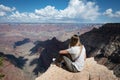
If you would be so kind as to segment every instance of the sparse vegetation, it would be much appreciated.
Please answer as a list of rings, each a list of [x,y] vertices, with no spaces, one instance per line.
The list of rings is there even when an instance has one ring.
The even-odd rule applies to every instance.
[[[0,68],[3,64],[3,57],[0,57]],[[5,76],[5,75],[0,72],[0,80]]]

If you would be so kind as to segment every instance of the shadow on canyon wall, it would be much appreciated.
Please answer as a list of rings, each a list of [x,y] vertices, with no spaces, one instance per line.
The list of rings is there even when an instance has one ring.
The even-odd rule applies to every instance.
[[[38,52],[40,53],[39,59],[34,59],[30,64],[30,66],[36,64],[37,64],[36,68],[32,71],[37,75],[39,71],[40,72],[42,73],[46,71],[52,62],[52,59],[55,58],[59,55],[58,52],[63,49],[67,49],[69,41],[70,40],[68,40],[64,42],[62,42],[58,40],[54,37],[55,38],[50,39],[52,40],[40,41],[35,41],[37,42],[33,43],[37,45],[30,50],[32,55],[33,55]]]
[[[30,39],[28,38],[23,39],[25,40],[15,42],[13,47],[16,48],[16,46],[21,46],[22,45],[30,42]]]
[[[106,24],[101,27],[97,29],[98,28],[92,28],[94,29],[90,31],[81,35],[80,34],[80,39],[83,45],[85,45],[85,46],[87,53],[87,57],[95,57],[95,60],[99,62],[98,63],[105,65],[108,69],[111,69],[110,67],[112,66],[112,70],[113,70],[115,75],[119,77],[120,76],[120,68],[119,70],[120,62],[120,25],[119,23],[109,24],[111,23],[107,24]],[[58,51],[62,49],[66,49],[68,47],[69,41],[70,40],[67,40],[63,42],[59,41],[55,38],[53,38],[53,39],[41,42],[42,41],[39,41],[35,42],[36,46],[30,50],[34,53],[36,53],[36,50],[39,50],[40,47],[45,48],[41,51],[43,52],[40,52],[40,56],[38,60],[36,59],[31,62],[31,65],[36,64],[37,64],[37,66],[34,70],[35,74],[38,74],[38,72],[45,72],[48,68],[52,62],[52,58],[57,57],[58,55]],[[117,71],[118,69],[119,71]],[[98,56],[100,57],[97,57]]]
[[[81,42],[85,45],[87,51],[88,57],[93,57],[91,56],[95,57],[95,60],[99,63],[105,65],[108,69],[113,70],[114,74],[118,77],[120,77],[120,23],[107,23],[109,24],[105,24],[101,27],[97,29],[98,28],[95,28],[92,30],[86,33],[81,35],[80,38],[81,38]]]
[[[99,63],[105,65],[108,69],[113,70],[114,74],[119,77],[120,77],[120,24],[118,23],[111,24],[109,23],[110,24],[105,24],[101,27],[97,29],[98,28],[94,28],[90,31],[81,35],[80,36],[81,43],[86,46],[85,47],[87,52],[87,57],[95,57],[95,60]],[[37,52],[40,55],[38,59],[35,59],[30,62],[30,66],[36,64],[38,65],[34,68],[33,73],[35,73],[35,75],[38,75],[39,72],[42,73],[46,71],[52,62],[52,59],[57,57],[58,55],[59,50],[66,49],[68,48],[69,41],[70,41],[69,39],[63,42],[62,42],[58,40],[55,37],[50,40],[42,41],[38,41],[34,42],[35,46],[31,49],[30,48],[31,54],[31,56],[36,54]],[[22,68],[26,62],[28,60],[23,58],[25,57],[21,57],[17,58],[16,57],[12,55],[4,54],[1,51],[0,55],[7,57],[11,62],[12,63],[19,68]],[[23,42],[19,41],[15,43],[15,46],[18,46],[24,44],[24,41],[25,41],[26,44],[26,41],[29,42],[29,39],[25,40],[24,39]]]
[[[23,57],[19,56],[18,58],[13,55],[9,54],[5,54],[2,52],[0,52],[0,56],[3,57],[4,57],[14,65],[19,68],[22,69],[23,69],[23,68],[26,63],[27,59],[26,59]]]

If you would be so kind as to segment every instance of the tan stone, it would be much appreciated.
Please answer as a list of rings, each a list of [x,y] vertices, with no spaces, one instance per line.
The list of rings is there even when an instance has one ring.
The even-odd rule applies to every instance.
[[[47,71],[37,78],[34,80],[116,80],[119,78],[115,78],[117,77],[113,74],[113,72],[109,70],[104,66],[96,63],[98,62],[94,61],[94,58],[88,58],[86,61],[85,66],[83,71],[76,73],[69,72],[61,68],[57,67],[57,66],[52,64]]]

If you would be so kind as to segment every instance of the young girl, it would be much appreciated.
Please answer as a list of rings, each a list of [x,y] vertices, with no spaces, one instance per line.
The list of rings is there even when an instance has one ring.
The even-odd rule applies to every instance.
[[[69,48],[64,50],[60,50],[59,53],[61,55],[65,55],[70,54],[71,56],[71,58],[66,56],[62,56],[65,63],[67,69],[72,72],[77,72],[81,71],[84,67],[85,60],[86,56],[86,51],[84,45],[83,46],[80,42],[79,36],[75,35],[73,35],[70,40]]]

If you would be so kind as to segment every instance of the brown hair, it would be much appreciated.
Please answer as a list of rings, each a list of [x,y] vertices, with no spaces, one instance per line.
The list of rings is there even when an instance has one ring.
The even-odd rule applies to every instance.
[[[73,35],[70,40],[70,42],[69,47],[76,46],[77,43],[79,47],[80,46],[83,44],[80,43],[80,39],[78,35]]]

